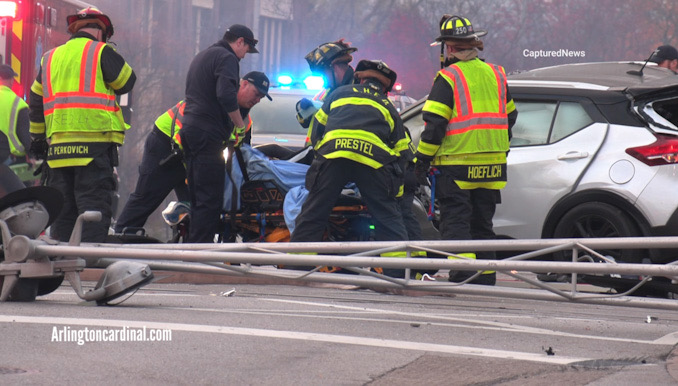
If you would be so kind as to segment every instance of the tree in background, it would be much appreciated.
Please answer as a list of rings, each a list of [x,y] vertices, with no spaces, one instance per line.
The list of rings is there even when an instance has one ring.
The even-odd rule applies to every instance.
[[[357,59],[377,59],[385,61],[398,75],[398,82],[402,84],[407,94],[415,98],[420,98],[427,94],[430,89],[435,73],[439,69],[438,60],[439,54],[438,47],[431,47],[430,43],[434,41],[436,36],[432,36],[428,22],[417,13],[413,14],[404,10],[400,10],[388,18],[381,28],[365,38],[360,45],[361,49],[356,53]]]

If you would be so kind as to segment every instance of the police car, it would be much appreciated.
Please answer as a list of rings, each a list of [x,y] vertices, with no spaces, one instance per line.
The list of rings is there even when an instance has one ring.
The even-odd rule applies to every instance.
[[[271,144],[276,144],[294,150],[299,150],[303,148],[306,140],[307,130],[301,126],[296,117],[296,105],[299,100],[303,98],[311,99],[319,90],[299,89],[288,89],[272,88],[268,91],[273,101],[262,100],[258,105],[254,106],[250,112],[253,123],[251,145],[256,146]]]
[[[253,122],[252,137],[251,145],[258,146],[276,144],[290,149],[294,151],[302,149],[305,143],[307,133],[307,129],[302,128],[296,118],[296,103],[303,98],[312,99],[320,91],[323,82],[321,78],[310,76],[303,79],[302,85],[296,85],[292,77],[279,76],[275,86],[268,89],[273,101],[263,100],[250,111]],[[417,101],[413,98],[409,97],[401,92],[396,92],[388,96],[398,111],[403,111]],[[403,87],[399,83],[397,86]]]

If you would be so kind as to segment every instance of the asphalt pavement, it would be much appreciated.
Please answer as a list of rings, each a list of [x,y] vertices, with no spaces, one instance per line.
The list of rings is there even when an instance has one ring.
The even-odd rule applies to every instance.
[[[82,302],[67,285],[31,303],[5,303],[0,306],[0,334],[4,346],[0,358],[0,384],[146,384],[315,385],[491,385],[540,385],[551,382],[560,385],[676,385],[678,364],[672,350],[678,341],[678,316],[672,311],[448,294],[377,292],[352,286],[319,284],[302,286],[232,282],[216,284],[188,284],[176,283],[153,283],[111,308]],[[516,286],[510,278],[501,276],[497,286]]]

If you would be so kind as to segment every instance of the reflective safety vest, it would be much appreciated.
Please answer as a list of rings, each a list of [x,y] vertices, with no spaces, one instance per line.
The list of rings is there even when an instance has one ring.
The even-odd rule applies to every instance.
[[[449,83],[454,93],[454,106],[450,107],[432,100],[427,100],[422,110],[449,118],[445,137],[440,145],[429,144],[420,140],[418,151],[423,154],[433,156],[432,165],[451,166],[457,183],[461,189],[487,188],[492,189],[502,189],[506,183],[506,153],[509,149],[508,126],[507,114],[516,109],[513,101],[507,102],[506,76],[503,68],[493,64],[485,63],[478,59],[455,63],[440,71],[438,75]]]
[[[11,153],[16,156],[21,156],[25,155],[26,150],[20,140],[16,131],[18,115],[20,110],[29,107],[23,99],[19,97],[7,86],[0,86],[0,131],[7,136]]]
[[[174,121],[174,132],[173,139],[181,148],[181,138],[178,132],[182,129],[183,125],[184,112],[186,103],[182,100],[163,114],[157,118],[154,124],[162,132],[169,137],[172,137],[172,124]],[[245,119],[245,127],[243,131],[239,133],[234,130],[232,134],[232,140],[236,142],[236,146],[239,146],[242,142],[248,131],[250,131],[252,127],[252,121],[249,115]]]
[[[394,144],[387,144],[390,136],[397,124],[393,115],[398,113],[384,94],[374,95],[367,86],[347,85],[339,88],[332,93],[330,98],[316,114],[315,119],[325,127],[324,135],[315,147],[318,154],[328,159],[343,158],[349,159],[376,169],[394,161],[399,157],[400,151],[408,149],[409,139],[404,135]],[[325,110],[329,101],[329,112]],[[333,120],[328,126],[329,119]],[[352,109],[350,113],[345,110]]]
[[[124,140],[124,132],[130,127],[124,121],[122,112],[116,101],[114,89],[105,83],[100,65],[102,50],[107,44],[83,37],[71,39],[63,45],[47,52],[42,58],[42,85],[34,84],[32,88],[43,96],[46,136],[51,139],[47,163],[52,167],[75,166],[87,165],[93,157],[108,149],[111,143],[122,144]],[[125,83],[133,71],[126,63],[117,81]]]
[[[245,126],[243,130],[234,130],[231,137],[235,137],[235,146],[237,147],[241,146],[241,145],[247,134],[251,129],[252,127],[252,120],[249,114],[248,115],[245,119],[244,117],[245,122]]]
[[[169,137],[172,137],[172,125],[174,121],[174,133],[173,138],[177,144],[182,144],[178,133],[182,129],[185,105],[185,101],[182,100],[156,119],[155,126],[162,132]]]

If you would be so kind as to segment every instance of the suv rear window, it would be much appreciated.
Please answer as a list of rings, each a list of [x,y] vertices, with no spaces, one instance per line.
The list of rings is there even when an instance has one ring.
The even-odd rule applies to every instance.
[[[535,145],[541,145],[556,142],[572,134],[594,122],[581,104],[574,102],[531,102],[515,101],[516,107],[519,113],[517,121],[512,129],[513,137],[511,141],[511,147]]]
[[[668,99],[670,100],[658,101],[652,104],[655,111],[665,119],[671,123],[678,128],[678,99]]]

